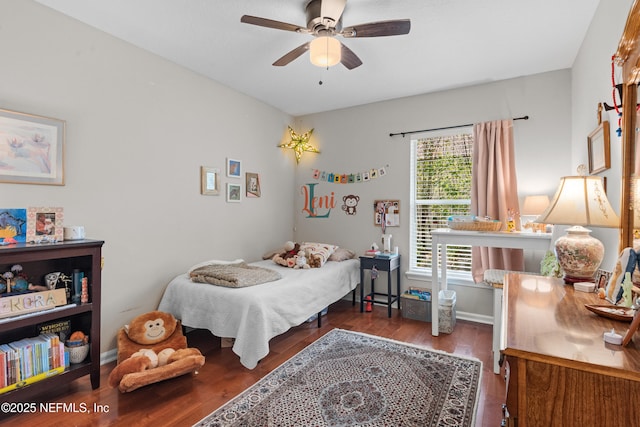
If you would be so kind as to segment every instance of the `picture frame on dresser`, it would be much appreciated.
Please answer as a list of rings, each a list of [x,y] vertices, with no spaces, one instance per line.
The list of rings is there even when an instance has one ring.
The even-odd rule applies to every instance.
[[[63,120],[8,110],[0,109],[0,137],[3,142],[0,146],[0,163],[8,164],[8,167],[0,168],[0,182],[10,183],[31,184],[64,185],[64,155],[65,133],[66,124]]]

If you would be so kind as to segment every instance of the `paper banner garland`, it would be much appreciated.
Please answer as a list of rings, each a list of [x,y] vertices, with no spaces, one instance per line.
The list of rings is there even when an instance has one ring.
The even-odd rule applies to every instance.
[[[313,178],[320,181],[339,184],[348,184],[366,182],[386,175],[388,166],[388,165],[382,167],[369,169],[369,170],[352,173],[342,173],[323,171],[316,169],[313,170]]]

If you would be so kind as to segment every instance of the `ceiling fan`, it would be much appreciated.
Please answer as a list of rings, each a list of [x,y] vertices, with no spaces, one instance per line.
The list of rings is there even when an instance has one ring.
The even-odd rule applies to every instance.
[[[409,19],[392,20],[367,23],[342,28],[342,16],[347,0],[310,0],[306,6],[307,25],[304,27],[279,21],[247,15],[241,16],[241,22],[264,27],[313,35],[314,39],[301,45],[287,53],[272,64],[276,66],[284,66],[296,59],[308,50],[310,51],[311,62],[315,65],[328,67],[341,62],[349,71],[359,66],[363,63],[354,52],[334,37],[340,35],[345,38],[390,36],[408,34],[411,26]]]

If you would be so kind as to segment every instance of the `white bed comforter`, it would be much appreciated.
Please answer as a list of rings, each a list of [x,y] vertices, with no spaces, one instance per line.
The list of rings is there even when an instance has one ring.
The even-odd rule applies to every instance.
[[[209,284],[192,282],[186,273],[178,276],[169,283],[159,305],[158,310],[173,314],[185,326],[210,330],[215,336],[235,338],[233,350],[240,358],[240,362],[246,367],[252,370],[269,352],[269,340],[300,324],[332,303],[342,298],[355,288],[359,282],[359,260],[351,259],[339,262],[329,261],[322,268],[302,269],[293,269],[280,266],[269,260],[249,264],[276,270],[282,275],[282,279],[254,286],[242,288],[229,288]]]

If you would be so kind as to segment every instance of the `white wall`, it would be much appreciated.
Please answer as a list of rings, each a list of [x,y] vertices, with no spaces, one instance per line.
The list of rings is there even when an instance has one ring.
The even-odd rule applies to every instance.
[[[518,187],[521,197],[532,194],[554,194],[559,177],[570,173],[571,109],[570,70],[553,72],[425,95],[399,99],[347,109],[299,117],[297,123],[300,132],[315,127],[312,141],[321,149],[321,154],[306,154],[298,168],[296,181],[298,188],[313,182],[312,171],[316,169],[340,172],[355,172],[389,164],[386,176],[368,182],[356,184],[336,184],[320,183],[315,187],[317,193],[326,194],[333,192],[337,206],[326,219],[310,218],[302,211],[304,204],[303,194],[298,193],[296,201],[296,239],[301,240],[320,240],[332,242],[351,248],[360,253],[374,241],[379,242],[381,229],[373,225],[373,201],[377,199],[400,199],[401,226],[386,229],[403,256],[401,270],[406,271],[409,265],[409,233],[410,137],[389,137],[390,133],[434,128],[529,115],[530,120],[514,122]],[[481,316],[492,316],[492,290],[485,288],[457,288],[457,310]],[[350,216],[341,211],[342,197],[352,193],[360,197],[356,215]],[[429,283],[413,281],[403,277],[403,289],[409,286],[430,287]],[[538,262],[528,268],[539,270]]]
[[[587,137],[597,126],[597,105],[602,102],[612,106],[611,58],[615,53],[624,28],[627,16],[632,4],[632,0],[610,0],[601,1],[572,69],[572,168],[581,163],[588,165]],[[607,195],[617,213],[621,212],[620,200],[622,156],[621,151],[621,138],[617,136],[618,120],[617,113],[613,110],[608,113],[603,113],[603,120],[608,120],[610,124],[611,158],[611,169],[598,174],[607,178]],[[605,258],[601,267],[611,272],[618,257],[619,233],[617,229],[594,228],[592,235],[602,240],[605,246]],[[621,83],[621,68],[615,67],[616,83]]]
[[[0,4],[0,108],[66,120],[66,186],[0,184],[0,198],[2,207],[63,206],[66,224],[84,224],[88,238],[104,240],[102,352],[115,348],[116,330],[137,315],[156,308],[168,280],[206,258],[258,260],[262,253],[292,238],[294,177],[292,157],[276,147],[292,120],[288,115],[71,19],[31,1],[3,0]],[[224,190],[220,196],[200,196],[200,165],[224,169],[226,156],[243,161],[244,171],[260,173],[263,197],[226,204]],[[222,176],[222,182],[240,181]]]

